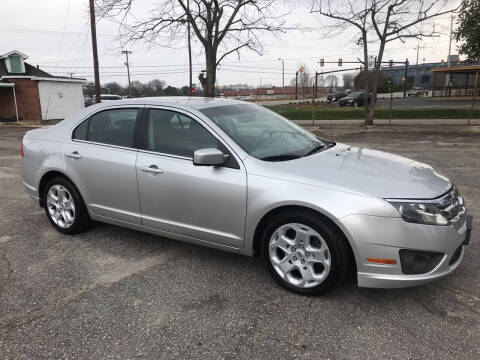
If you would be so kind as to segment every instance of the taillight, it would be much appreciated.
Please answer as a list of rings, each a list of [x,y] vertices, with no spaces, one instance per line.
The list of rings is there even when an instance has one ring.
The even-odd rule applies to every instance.
[[[21,156],[23,159],[24,156],[23,143],[22,141],[20,150],[21,152]]]

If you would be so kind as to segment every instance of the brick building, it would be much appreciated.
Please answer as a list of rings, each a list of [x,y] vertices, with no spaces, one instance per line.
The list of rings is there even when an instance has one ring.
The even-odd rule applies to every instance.
[[[0,55],[0,120],[8,121],[27,120],[39,122],[43,120],[63,119],[71,113],[81,109],[84,105],[82,86],[85,81],[84,79],[70,78],[54,76],[40,69],[25,62],[28,56],[16,50]]]

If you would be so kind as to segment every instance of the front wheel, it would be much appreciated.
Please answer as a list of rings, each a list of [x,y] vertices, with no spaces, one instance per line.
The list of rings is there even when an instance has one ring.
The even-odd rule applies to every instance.
[[[266,228],[263,239],[262,254],[268,269],[278,283],[288,290],[305,295],[315,295],[325,292],[341,281],[342,281],[350,266],[350,258],[346,240],[339,230],[317,214],[309,211],[298,210],[277,215]]]
[[[73,234],[81,232],[88,229],[91,221],[84,203],[76,188],[67,180],[61,177],[53,178],[46,186],[44,195],[45,203],[45,211],[48,218],[56,230],[65,234]]]

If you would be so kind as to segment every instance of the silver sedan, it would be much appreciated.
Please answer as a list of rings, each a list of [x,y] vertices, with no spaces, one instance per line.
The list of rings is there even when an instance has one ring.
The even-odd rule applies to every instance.
[[[430,166],[395,155],[333,142],[316,136],[266,108],[238,101],[177,97],[173,98],[137,99],[93,105],[73,115],[51,128],[33,130],[26,133],[22,143],[24,185],[33,198],[43,207],[50,222],[60,233],[71,234],[86,230],[95,220],[240,254],[263,257],[267,268],[279,284],[294,292],[309,295],[325,292],[341,281],[352,267],[355,271],[359,287],[403,287],[422,284],[449,274],[460,265],[471,231],[471,217],[467,215],[464,199],[450,180],[434,171]]]

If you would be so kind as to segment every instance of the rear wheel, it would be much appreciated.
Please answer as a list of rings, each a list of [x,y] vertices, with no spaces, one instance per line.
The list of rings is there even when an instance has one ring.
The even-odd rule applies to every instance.
[[[341,281],[349,270],[350,258],[345,238],[338,229],[317,214],[309,211],[299,210],[278,214],[267,227],[264,234],[262,248],[263,257],[268,269],[275,279],[285,288],[291,291],[305,295],[315,295],[325,292]]]
[[[44,196],[45,202],[45,212],[52,225],[59,231],[65,234],[74,234],[87,230],[91,222],[87,209],[80,195],[75,187],[67,180],[61,177],[56,177],[49,181],[45,188]]]

